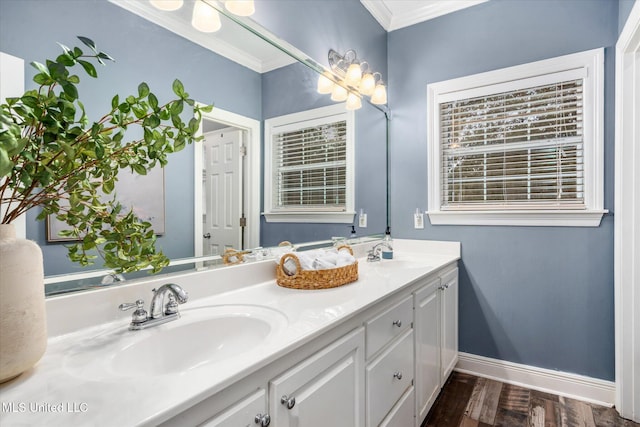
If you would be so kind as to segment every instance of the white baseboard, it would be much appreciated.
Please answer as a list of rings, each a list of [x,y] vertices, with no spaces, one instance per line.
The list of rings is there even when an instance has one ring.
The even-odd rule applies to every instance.
[[[615,382],[607,381],[579,375],[494,359],[466,353],[459,353],[459,359],[455,370],[464,373],[470,374],[532,389],[559,395],[609,407],[614,406],[615,396]]]

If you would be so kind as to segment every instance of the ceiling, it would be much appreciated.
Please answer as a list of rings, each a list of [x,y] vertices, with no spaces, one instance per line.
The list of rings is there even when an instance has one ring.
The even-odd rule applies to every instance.
[[[412,25],[485,2],[489,0],[360,0],[365,7],[386,31],[391,31]]]

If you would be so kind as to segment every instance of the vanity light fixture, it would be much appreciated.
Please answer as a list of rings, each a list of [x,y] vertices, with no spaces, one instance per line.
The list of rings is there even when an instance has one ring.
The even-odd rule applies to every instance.
[[[379,81],[376,85],[373,93],[370,99],[373,104],[379,105],[383,105],[387,103],[387,93],[386,88],[382,81]]]
[[[364,95],[369,96],[373,95],[376,84],[376,76],[380,76],[378,77],[381,78],[381,74],[377,72],[373,73],[365,73],[360,81],[359,88],[360,93]]]
[[[358,87],[362,78],[362,69],[360,63],[355,60],[349,66],[346,73],[345,79],[345,83],[350,86]]]
[[[347,89],[342,86],[338,84],[334,84],[331,94],[331,100],[332,100],[336,102],[340,102],[345,101],[348,97],[348,93]]]
[[[167,11],[174,11],[179,9],[183,6],[184,0],[150,0],[150,3],[156,8],[160,10]]]
[[[318,78],[317,88],[317,92],[321,94],[328,94],[332,93],[335,84],[331,77],[330,72],[326,71]]]
[[[355,50],[348,50],[343,56],[331,48],[328,55],[328,60],[331,71],[327,70],[319,76],[317,87],[318,93],[325,94],[331,93],[331,100],[338,102],[347,101],[347,109],[352,110],[361,108],[363,96],[369,96],[372,104],[383,105],[387,103],[387,97],[386,88],[382,80],[382,75],[378,72],[371,70],[367,62],[358,60]]]
[[[360,95],[358,95],[352,92],[349,92],[349,93],[346,100],[346,109],[349,110],[356,110],[361,108],[362,104]]]
[[[194,5],[192,19],[192,26],[199,31],[209,33],[218,31],[221,27],[220,13],[208,4],[201,0],[197,0]]]
[[[209,0],[197,0],[193,3],[192,22],[192,26],[199,31],[209,33],[218,31],[222,25],[219,12],[209,4]],[[239,16],[251,16],[255,11],[255,5],[254,0],[228,0],[223,2],[225,7],[229,12]],[[179,9],[184,5],[184,0],[149,0],[150,4],[156,8],[163,11],[174,11]]]
[[[236,15],[241,16],[251,16],[255,11],[254,0],[225,0],[225,6],[228,11]]]

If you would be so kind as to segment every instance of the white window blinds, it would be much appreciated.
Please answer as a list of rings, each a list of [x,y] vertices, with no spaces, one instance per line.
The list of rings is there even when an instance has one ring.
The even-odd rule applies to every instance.
[[[441,210],[530,209],[584,209],[583,86],[583,79],[573,79],[537,86],[439,103],[441,159]]]
[[[274,184],[272,188],[273,192],[274,210],[346,211],[347,170],[347,121],[341,120],[327,123],[274,133],[272,143]]]

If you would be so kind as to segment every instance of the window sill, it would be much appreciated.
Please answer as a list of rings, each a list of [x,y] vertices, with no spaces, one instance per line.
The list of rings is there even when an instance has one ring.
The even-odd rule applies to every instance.
[[[342,223],[349,224],[353,223],[355,216],[355,212],[315,212],[311,213],[299,212],[265,212],[263,214],[267,222],[280,223]]]
[[[505,226],[537,226],[550,227],[554,226],[569,227],[598,227],[603,216],[609,210],[578,210],[574,211],[566,210],[562,211],[555,210],[551,211],[458,211],[454,212],[448,211],[431,211],[427,212],[432,225],[482,225]]]

